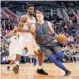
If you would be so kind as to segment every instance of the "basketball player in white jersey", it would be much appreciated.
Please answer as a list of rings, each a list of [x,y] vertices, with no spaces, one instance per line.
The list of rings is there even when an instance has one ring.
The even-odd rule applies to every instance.
[[[10,43],[9,44],[9,53],[8,60],[10,60],[10,63],[7,67],[8,70],[10,70],[10,65],[14,63],[16,56],[17,52],[16,54],[16,49],[18,45],[16,44],[18,44],[18,40],[19,36],[15,34],[12,34],[13,30],[11,30],[10,33],[9,32],[6,36],[10,37],[9,38]]]
[[[36,54],[38,58],[39,69],[37,70],[39,70],[39,74],[48,75],[48,73],[47,73],[42,69],[43,55],[40,50],[39,46],[37,45],[34,36],[35,38],[35,25],[36,21],[33,15],[34,15],[34,6],[32,5],[28,5],[27,10],[27,14],[22,16],[19,23],[19,27],[18,28],[13,30],[13,32],[18,31],[20,36],[18,43],[17,53],[16,58],[16,63],[15,61],[16,65],[13,69],[14,73],[18,73],[19,67],[18,68],[19,64],[19,63],[22,53],[22,49],[25,47],[27,47],[29,53],[34,54]]]

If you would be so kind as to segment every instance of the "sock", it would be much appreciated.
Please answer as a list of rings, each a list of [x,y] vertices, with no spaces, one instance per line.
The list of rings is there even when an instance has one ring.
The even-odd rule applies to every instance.
[[[39,70],[43,68],[42,66],[38,66],[38,68]]]
[[[56,58],[54,55],[49,55],[48,58],[50,61],[60,68],[65,71],[67,71],[67,70],[63,64],[58,60]]]
[[[10,67],[10,64],[7,66]]]
[[[15,61],[15,65],[18,65],[19,67],[19,61]]]

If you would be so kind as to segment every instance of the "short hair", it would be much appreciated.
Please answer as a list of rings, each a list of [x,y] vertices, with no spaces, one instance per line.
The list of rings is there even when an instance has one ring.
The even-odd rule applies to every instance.
[[[29,7],[34,7],[34,5],[32,4],[28,4],[27,6],[27,10]]]
[[[40,10],[36,10],[36,14],[40,14],[40,12],[43,16],[44,14],[44,12]]]

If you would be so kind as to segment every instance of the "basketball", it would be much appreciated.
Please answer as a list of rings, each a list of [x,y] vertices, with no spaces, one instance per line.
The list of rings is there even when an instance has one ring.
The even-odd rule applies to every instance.
[[[67,38],[64,34],[61,34],[57,35],[56,39],[58,42],[58,43],[62,44],[66,44],[67,42]]]

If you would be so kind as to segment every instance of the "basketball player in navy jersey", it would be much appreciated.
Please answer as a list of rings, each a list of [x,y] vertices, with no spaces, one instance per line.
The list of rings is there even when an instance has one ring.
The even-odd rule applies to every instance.
[[[44,13],[41,11],[37,10],[36,15],[37,20],[36,27],[36,32],[37,36],[35,37],[37,37],[37,41],[40,46],[47,56],[49,60],[61,69],[65,71],[65,76],[67,76],[71,74],[71,73],[60,61],[64,56],[63,52],[62,54],[61,46],[57,43],[58,42],[54,40],[54,39],[56,35],[56,34],[53,29],[51,23],[49,21],[45,21],[44,18]],[[47,50],[51,51],[49,52],[45,51]]]

